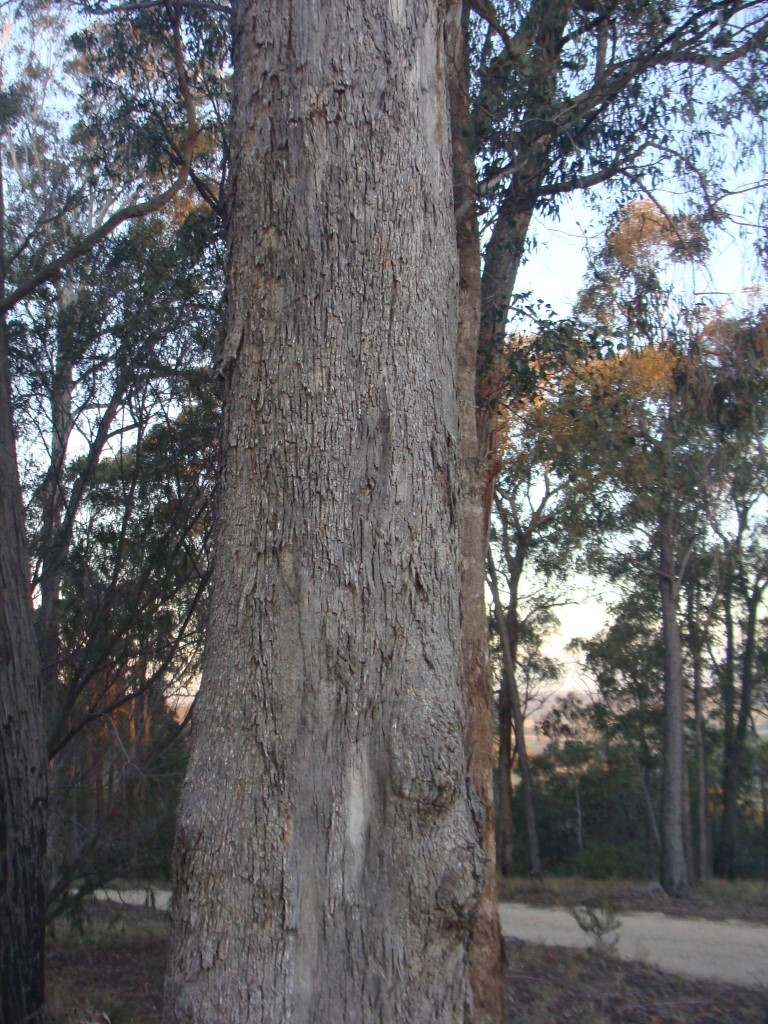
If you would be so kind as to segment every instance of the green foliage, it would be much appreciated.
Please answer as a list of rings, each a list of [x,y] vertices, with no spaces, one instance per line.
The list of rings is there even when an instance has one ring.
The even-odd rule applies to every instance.
[[[673,172],[692,183],[699,168],[710,195],[717,170],[714,141],[730,132],[732,155],[740,142],[747,149],[750,119],[765,109],[765,14],[746,16],[744,3],[716,9],[698,2],[654,4],[623,2],[587,9],[589,5],[552,6],[535,2],[509,2],[495,4],[496,21],[493,26],[478,13],[471,25],[475,152],[482,166],[482,180],[489,182],[507,174],[486,192],[492,204],[500,203],[514,190],[534,206],[555,210],[560,195],[608,177],[621,189],[623,169],[631,169],[630,179],[652,186],[656,180]],[[708,168],[700,166],[704,150],[708,150]]]
[[[550,743],[531,763],[534,774],[541,851],[546,873],[556,874],[580,874],[592,878],[656,877],[657,853],[649,826],[641,775],[631,749],[620,743],[605,744],[584,722],[588,732],[582,738]],[[582,712],[589,716],[589,706],[583,705]],[[568,729],[573,730],[573,719],[569,719]],[[656,797],[656,779],[652,782]],[[516,815],[522,814],[517,804]]]
[[[199,132],[190,185],[167,209],[125,223],[93,249],[79,253],[14,305],[7,318],[17,437],[25,492],[51,769],[49,854],[52,904],[59,907],[74,879],[86,890],[119,872],[155,875],[168,871],[176,797],[185,765],[184,737],[171,709],[197,685],[210,550],[212,492],[215,486],[220,395],[210,370],[211,354],[220,332],[223,295],[223,210],[219,199],[228,168],[222,152],[229,83],[224,53],[226,30],[206,13],[167,6],[97,20],[72,19],[73,4],[27,3],[10,28],[6,88],[2,96],[5,272],[9,291],[23,285],[122,207],[164,190],[177,174],[193,104]]]
[[[229,40],[225,20],[202,6],[185,4],[180,10],[163,4],[124,9],[89,20],[71,36],[73,56],[68,69],[81,86],[74,137],[88,150],[101,178],[123,189],[132,167],[140,167],[151,182],[164,177],[180,163],[188,122],[184,89],[188,90],[196,111],[198,133],[194,185],[209,205],[218,205],[225,175],[222,157],[229,103],[230,75],[228,61]],[[177,56],[183,62],[184,80],[180,86]]]
[[[653,877],[657,869],[655,856],[651,854],[646,846],[632,842],[619,843],[598,840],[591,842],[571,859],[567,870],[594,880],[609,878],[624,879],[640,879]]]

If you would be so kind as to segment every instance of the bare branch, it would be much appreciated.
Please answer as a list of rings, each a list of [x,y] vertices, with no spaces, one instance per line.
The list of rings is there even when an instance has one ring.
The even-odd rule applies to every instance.
[[[501,39],[507,52],[511,53],[513,49],[513,43],[508,34],[500,22],[493,5],[492,0],[470,0],[469,5],[473,11],[489,24],[494,29]]]

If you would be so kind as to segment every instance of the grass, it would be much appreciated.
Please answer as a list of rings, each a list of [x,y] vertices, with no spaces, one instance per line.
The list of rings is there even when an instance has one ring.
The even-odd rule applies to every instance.
[[[716,879],[705,882],[700,891],[712,901],[723,904],[730,908],[736,903],[754,902],[768,905],[768,880],[739,880],[731,882]]]

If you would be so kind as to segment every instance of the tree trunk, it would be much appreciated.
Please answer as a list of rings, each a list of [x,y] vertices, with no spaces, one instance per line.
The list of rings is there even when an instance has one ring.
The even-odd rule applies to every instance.
[[[693,682],[693,696],[696,756],[696,876],[699,883],[707,881],[711,873],[708,800],[708,764],[705,733],[703,678],[703,636],[697,620],[698,609],[696,597],[697,587],[693,584],[689,590],[688,611],[688,629],[690,640]]]
[[[0,316],[0,1021],[4,1024],[36,1024],[44,1019],[44,963],[46,768],[37,648],[34,631],[22,496],[16,458],[9,360],[4,317]],[[0,300],[4,296],[5,286],[3,226],[4,222],[3,184],[0,176]]]
[[[462,530],[462,684],[467,717],[467,749],[470,781],[481,805],[482,844],[485,855],[484,883],[470,938],[470,978],[473,997],[471,1024],[501,1024],[504,1018],[504,953],[497,903],[493,783],[493,696],[485,597],[485,556],[488,544],[488,525],[484,502],[485,462],[479,449],[475,408],[475,391],[481,291],[481,266],[479,228],[474,210],[456,222],[459,267],[458,378],[461,442]],[[472,197],[475,181],[469,103],[469,68],[467,48],[469,5],[455,3],[448,37],[449,87],[455,209],[459,210]]]
[[[715,859],[715,872],[719,877],[734,878],[736,871],[737,836],[738,824],[738,803],[742,771],[742,764],[752,706],[758,618],[758,610],[762,602],[764,587],[757,584],[745,598],[746,611],[738,712],[735,728],[731,727],[724,750],[723,781],[723,805],[721,827]],[[732,663],[728,670],[732,681],[735,675],[735,668]],[[731,708],[735,702],[735,694],[732,689]],[[729,644],[731,657],[733,662],[733,645]]]
[[[581,799],[579,777],[575,773],[573,777],[575,796],[576,825],[577,845],[577,850],[581,853],[584,849],[583,813]]]
[[[540,127],[559,113],[558,76],[565,34],[574,0],[535,0],[530,6],[527,20],[534,33],[525,59],[531,62],[524,77],[529,86],[521,101],[521,115],[516,129],[517,171],[509,178],[499,202],[483,261],[481,318],[479,334],[477,376],[478,426],[480,449],[489,467],[500,468],[497,451],[499,393],[504,381],[503,357],[510,306],[531,223],[551,162],[548,145],[539,139]],[[484,132],[484,110],[488,99],[493,106],[494,98],[481,96],[476,105],[479,135]],[[488,490],[488,513],[493,491],[492,486]],[[489,87],[494,88],[492,75]]]
[[[688,895],[688,876],[685,840],[685,796],[684,705],[681,634],[677,616],[678,592],[676,569],[672,540],[671,516],[664,515],[660,532],[660,563],[659,586],[661,602],[664,656],[664,742],[661,843],[661,884],[668,895],[680,898]]]
[[[733,618],[733,584],[734,568],[729,558],[726,570],[726,580],[723,591],[723,606],[725,633],[725,661],[720,679],[723,722],[723,765],[722,782],[723,808],[714,856],[714,875],[728,877],[729,872],[727,844],[724,840],[724,834],[728,831],[726,810],[730,813],[727,795],[732,788],[732,767],[735,759],[736,697],[736,670],[735,629]]]
[[[660,855],[661,847],[661,837],[658,824],[657,816],[652,797],[649,782],[649,770],[644,766],[640,766],[640,771],[639,775],[647,816],[649,833],[652,838],[656,852]]]
[[[684,742],[683,751],[683,804],[684,826],[684,846],[686,855],[687,875],[689,882],[696,877],[696,863],[694,855],[694,845],[693,824],[691,812],[691,795],[688,753]]]
[[[235,92],[227,334],[221,364],[227,383],[215,570],[202,686],[195,711],[193,750],[180,811],[165,1021],[175,1023],[462,1022],[469,1002],[468,943],[483,876],[483,860],[467,780],[461,665],[456,269],[443,37],[444,8],[436,2],[239,0],[234,11]]]
[[[756,768],[759,785],[762,815],[763,851],[763,861],[762,866],[763,878],[768,878],[768,752],[764,745],[758,748],[758,755],[756,759]],[[752,726],[754,731],[755,726],[753,721]]]
[[[490,580],[497,624],[501,642],[504,671],[507,677],[521,781],[521,789],[523,800],[529,849],[529,860],[530,872],[533,877],[541,877],[542,871],[535,812],[532,781],[524,730],[524,718],[516,678],[516,637],[514,649],[507,618],[502,608],[493,560],[489,557]],[[515,608],[510,615],[516,625],[517,613]]]
[[[515,869],[514,850],[514,839],[513,792],[511,779],[513,752],[513,721],[511,687],[506,670],[502,670],[500,684],[498,702],[498,729],[499,735],[497,835],[498,849],[497,860],[498,868],[502,875],[509,876],[513,874]]]

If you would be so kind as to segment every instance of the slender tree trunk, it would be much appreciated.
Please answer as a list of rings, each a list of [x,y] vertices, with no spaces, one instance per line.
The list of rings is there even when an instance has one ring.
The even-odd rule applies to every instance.
[[[529,8],[529,26],[534,34],[527,54],[532,63],[526,76],[529,85],[527,93],[522,99],[517,152],[526,156],[506,185],[484,254],[482,282],[482,311],[479,335],[477,370],[478,429],[480,449],[494,475],[500,468],[497,437],[499,392],[505,377],[503,356],[509,312],[516,281],[524,255],[530,225],[551,163],[548,149],[535,139],[542,123],[553,117],[559,110],[558,71],[563,41],[574,0],[533,0]],[[476,111],[481,135],[485,97],[480,96]],[[492,476],[487,498],[489,513],[493,490]]]
[[[647,768],[641,766],[640,778],[648,821],[649,831],[653,840],[656,851],[660,854],[661,848],[661,835],[659,829],[656,811],[654,806],[649,784],[649,773]]]
[[[511,777],[513,753],[513,716],[511,686],[506,670],[502,670],[500,684],[498,702],[498,727],[499,735],[497,832],[498,840],[497,864],[502,875],[508,876],[513,874],[515,866],[514,857],[514,836],[513,793]]]
[[[60,290],[59,304],[58,347],[51,386],[50,407],[51,424],[50,445],[50,461],[41,495],[43,505],[40,544],[42,562],[39,581],[39,606],[37,610],[36,623],[41,670],[41,684],[46,705],[56,707],[60,654],[60,625],[59,602],[64,559],[68,548],[68,538],[62,536],[62,523],[66,505],[66,498],[63,479],[72,422],[73,367],[68,352],[73,346],[62,320],[73,298]]]
[[[692,807],[688,753],[684,743],[683,750],[683,804],[684,826],[684,842],[687,866],[687,875],[689,882],[696,877],[695,849],[691,808]]]
[[[729,558],[726,570],[727,574],[723,594],[723,607],[725,631],[725,653],[720,686],[722,702],[723,726],[723,767],[721,784],[723,800],[723,807],[714,856],[714,875],[729,877],[729,857],[726,849],[727,843],[723,838],[728,828],[726,821],[726,809],[730,817],[727,794],[732,790],[733,765],[735,760],[736,698],[736,669],[735,628],[733,617],[733,565]]]
[[[504,670],[509,682],[509,692],[521,780],[521,785],[529,849],[529,861],[531,876],[538,877],[543,875],[538,838],[532,780],[524,730],[524,719],[516,679],[516,654],[513,648],[508,621],[501,604],[499,591],[493,559],[489,558],[489,573],[496,620],[501,642]],[[516,623],[516,610],[511,616]]]
[[[475,408],[475,393],[481,293],[481,267],[479,229],[474,210],[456,222],[459,265],[458,378],[461,444],[462,528],[462,684],[467,717],[467,747],[470,781],[479,801],[478,815],[485,857],[484,884],[473,924],[470,942],[470,979],[473,996],[471,1024],[501,1024],[504,1018],[504,954],[497,905],[493,781],[493,702],[488,630],[485,602],[485,558],[488,542],[488,523],[484,501],[486,472],[484,455],[479,449]],[[469,7],[465,2],[454,4],[448,43],[449,87],[455,209],[459,210],[472,197],[475,180],[469,104],[469,68],[467,46]]]
[[[721,877],[734,878],[736,870],[738,819],[738,805],[744,752],[752,708],[758,616],[758,610],[762,601],[764,587],[757,585],[746,597],[746,618],[744,624],[744,647],[742,658],[738,716],[724,752],[723,785],[723,807],[720,834],[715,859],[715,873]],[[731,668],[731,676],[735,676],[735,670]]]
[[[50,407],[51,425],[49,466],[41,490],[42,514],[41,531],[36,544],[41,559],[37,590],[39,599],[34,617],[40,664],[40,681],[44,718],[47,727],[57,720],[64,696],[60,687],[60,596],[64,559],[69,542],[62,534],[62,524],[66,506],[63,478],[68,444],[71,431],[72,365],[64,353],[72,344],[66,345],[60,333],[55,367],[51,384]],[[62,864],[69,860],[70,833],[61,829],[61,815],[52,810],[58,803],[57,790],[62,774],[53,762],[48,773],[50,819],[47,826],[47,873],[49,882],[56,880]]]
[[[180,811],[165,1020],[174,1024],[458,1022],[469,1012],[468,945],[484,871],[469,785],[461,686],[459,428],[456,376],[457,290],[443,32],[445,8],[434,1],[240,0],[234,8],[235,93],[227,335],[222,366],[227,382],[216,552],[209,630],[189,769]]]
[[[708,801],[708,763],[704,725],[703,701],[700,658],[699,664],[694,666],[694,701],[696,756],[696,812],[697,878],[699,882],[707,881],[711,875],[710,832]]]
[[[756,766],[759,784],[761,801],[763,844],[763,878],[768,880],[768,751],[763,745],[762,750],[759,746]],[[754,720],[752,726],[755,730]]]
[[[699,882],[707,881],[711,874],[711,861],[709,835],[708,786],[708,764],[704,720],[703,667],[702,661],[703,643],[702,632],[697,621],[697,587],[693,585],[689,588],[688,611],[688,630],[690,639],[693,683],[693,698],[696,753],[696,877]]]
[[[36,1024],[44,1019],[44,924],[45,902],[46,767],[37,649],[34,631],[22,496],[17,464],[12,411],[10,369],[4,317],[0,315],[0,1021],[4,1024]],[[3,182],[0,176],[0,300],[5,295]]]
[[[661,602],[664,656],[664,742],[661,844],[661,884],[669,896],[686,897],[688,892],[688,876],[685,840],[685,806],[684,703],[681,635],[677,614],[677,579],[673,545],[671,516],[666,515],[661,523],[660,538],[660,564],[659,585]]]

